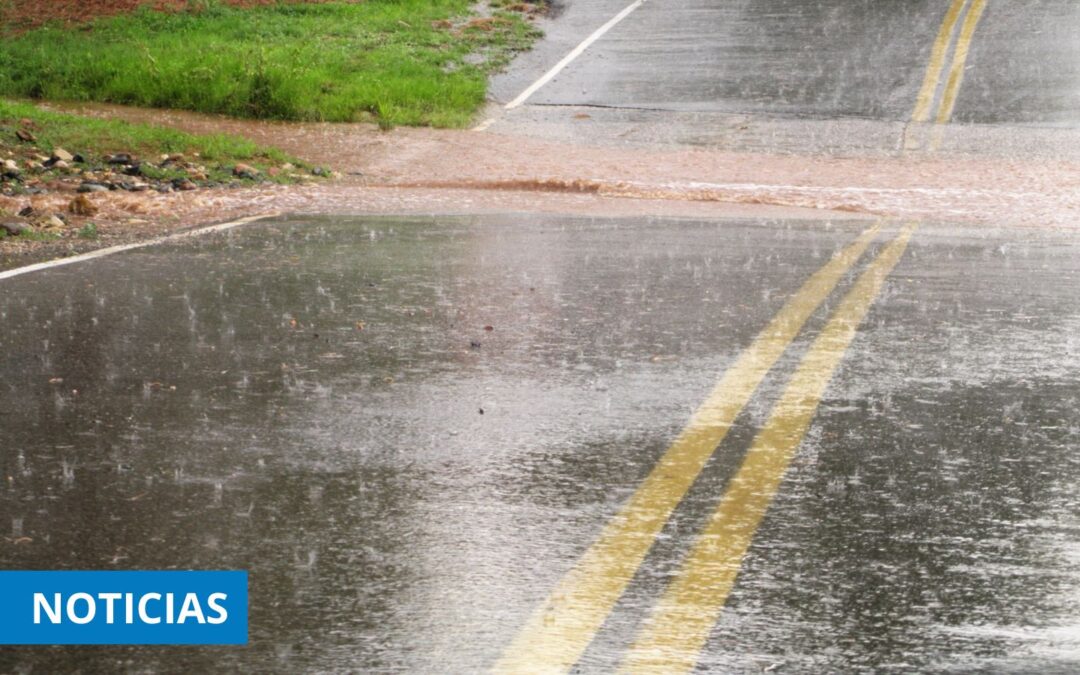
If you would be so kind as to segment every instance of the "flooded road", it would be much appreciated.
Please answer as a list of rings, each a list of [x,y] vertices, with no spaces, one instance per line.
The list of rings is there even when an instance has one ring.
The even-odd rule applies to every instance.
[[[720,441],[651,538],[610,608],[586,595],[582,606],[601,619],[576,659],[578,669],[593,672],[630,664],[721,502],[748,479],[740,473],[792,387],[854,297],[866,300],[866,316],[843,319],[854,332],[835,369],[816,373],[825,386],[795,446],[719,611],[696,655],[698,667],[725,672],[871,670],[1068,672],[1080,667],[1078,546],[1080,397],[1080,244],[1067,234],[923,224],[897,249],[902,223],[816,220],[606,218],[513,216],[285,219],[4,280],[0,297],[1,567],[8,569],[249,569],[251,642],[247,648],[115,647],[0,648],[3,672],[208,670],[476,672],[508,659],[551,592],[574,570],[719,388],[716,383],[750,353],[776,352]],[[890,250],[896,267],[880,270],[874,294],[857,291]],[[791,340],[779,344],[765,328],[780,315]],[[810,285],[822,302],[806,304]]]
[[[118,223],[166,213],[187,224],[259,211],[297,214],[0,279],[0,569],[230,569],[250,572],[250,645],[235,647],[0,647],[0,672],[685,672],[1080,672],[1080,380],[1080,241],[1080,149],[1074,3],[768,1],[559,4],[544,42],[494,81],[492,114],[474,131],[360,129],[352,125],[262,123],[97,106],[95,114],[247,135],[348,175],[336,183],[116,204],[104,213]]]

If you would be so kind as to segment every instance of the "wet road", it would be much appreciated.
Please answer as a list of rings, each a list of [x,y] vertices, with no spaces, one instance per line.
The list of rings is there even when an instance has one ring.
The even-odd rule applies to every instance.
[[[1,567],[60,569],[235,568],[251,572],[251,645],[246,648],[0,648],[0,670],[11,672],[188,670],[472,672],[510,663],[568,625],[574,636],[544,658],[589,672],[687,661],[721,672],[934,671],[1074,672],[1080,665],[1080,487],[1080,383],[1080,243],[1066,234],[867,222],[490,217],[292,220],[273,222],[0,281]],[[609,557],[588,559],[630,502],[645,509]],[[700,533],[718,528],[747,543],[746,556],[701,544]],[[566,597],[552,594],[588,564],[608,565],[608,582],[585,575]],[[649,473],[675,448],[685,461],[662,465],[661,482],[647,489]],[[664,607],[690,623],[665,627]]]
[[[496,114],[493,130],[624,143],[669,143],[751,150],[818,152],[896,153],[945,149],[980,154],[1014,154],[1018,149],[1053,154],[1059,150],[1041,129],[1059,129],[1075,147],[1080,119],[1080,44],[1075,38],[1080,21],[1080,6],[1067,0],[1009,3],[980,0],[877,2],[870,0],[743,0],[731,3],[649,0],[632,11],[517,108]],[[493,84],[496,101],[510,103],[558,59],[627,4],[610,2],[573,3],[547,27],[553,38]],[[951,123],[933,139],[920,126]],[[994,132],[1002,126],[1025,143]]]

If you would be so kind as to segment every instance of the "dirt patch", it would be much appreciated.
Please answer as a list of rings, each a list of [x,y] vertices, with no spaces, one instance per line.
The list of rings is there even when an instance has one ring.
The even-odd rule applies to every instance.
[[[277,186],[180,194],[94,195],[101,246],[182,228],[265,212],[312,214],[522,212],[683,215],[698,217],[811,216],[828,219],[882,217],[1001,226],[1075,228],[1080,221],[1080,164],[1060,161],[1019,161],[966,157],[826,157],[740,153],[704,149],[595,147],[486,133],[405,128],[384,132],[371,125],[274,123],[238,120],[188,113],[94,105],[67,109],[79,113],[168,125],[193,133],[220,132],[245,136],[262,145],[274,146],[309,162],[339,170],[345,177],[319,186]],[[15,212],[29,205],[51,208],[43,196],[0,201],[0,208]],[[47,244],[57,254],[92,245],[70,239]],[[3,242],[0,255],[22,255]],[[28,249],[43,250],[39,244],[26,244]]]
[[[195,0],[8,0],[0,3],[0,23],[12,28],[23,30],[56,21],[69,24],[82,23],[96,18],[132,12],[143,7],[159,11],[177,11],[187,9],[196,9],[205,4]],[[282,0],[223,0],[224,4],[240,7],[246,7],[277,4]],[[283,0],[287,2],[314,4],[332,0]],[[362,0],[345,0],[358,2]]]

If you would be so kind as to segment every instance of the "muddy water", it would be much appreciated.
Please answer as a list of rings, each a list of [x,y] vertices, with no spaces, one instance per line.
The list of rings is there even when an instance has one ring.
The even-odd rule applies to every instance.
[[[278,193],[264,202],[273,210],[298,210],[332,202],[351,214],[363,205],[363,198],[349,199],[349,191],[358,187],[402,187],[475,190],[477,195],[462,204],[495,199],[481,194],[488,189],[534,191],[541,195],[562,192],[589,192],[610,197],[717,203],[716,214],[727,204],[762,204],[909,218],[930,218],[998,225],[1074,227],[1080,220],[1080,163],[1033,154],[1006,157],[980,154],[895,156],[861,155],[856,147],[833,156],[662,146],[623,146],[607,143],[582,144],[577,136],[564,142],[503,134],[423,129],[399,129],[386,133],[365,125],[277,123],[233,120],[173,111],[151,111],[109,106],[79,107],[82,111],[140,121],[165,123],[194,132],[215,131],[240,134],[349,174],[346,184]],[[246,193],[236,193],[237,201],[252,198]]]

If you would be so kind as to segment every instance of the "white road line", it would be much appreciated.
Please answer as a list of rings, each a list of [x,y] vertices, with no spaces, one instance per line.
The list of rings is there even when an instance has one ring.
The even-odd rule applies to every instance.
[[[589,36],[573,50],[516,98],[504,107],[508,110],[513,109],[521,105],[535,93],[552,79],[596,41],[648,0],[636,0]]]
[[[279,215],[275,213],[271,213],[241,219],[234,221],[186,231],[141,242],[110,247],[67,258],[63,258],[30,265],[6,271],[0,273],[0,280],[11,278],[38,271],[77,263],[102,257],[125,251],[151,246],[163,243],[231,229],[236,227]]]

